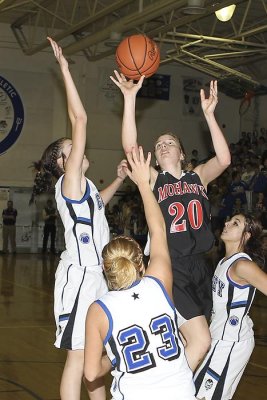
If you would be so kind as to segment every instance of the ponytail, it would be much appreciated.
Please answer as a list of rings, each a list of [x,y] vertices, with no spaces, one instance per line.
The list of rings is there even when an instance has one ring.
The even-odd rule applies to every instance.
[[[33,163],[31,166],[36,173],[31,197],[29,203],[30,204],[34,203],[35,197],[43,193],[50,192],[53,188],[53,177],[57,180],[60,176],[64,174],[64,170],[59,167],[57,160],[61,157],[63,158],[63,167],[65,160],[65,156],[62,152],[62,146],[64,142],[67,138],[64,137],[57,140],[48,146],[44,152],[41,159],[38,161]]]

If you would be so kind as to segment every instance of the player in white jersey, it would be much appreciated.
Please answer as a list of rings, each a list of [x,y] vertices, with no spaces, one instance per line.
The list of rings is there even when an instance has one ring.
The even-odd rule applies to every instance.
[[[60,67],[64,81],[67,97],[68,112],[72,128],[72,140],[65,138],[58,139],[48,146],[39,162],[35,163],[37,173],[33,190],[32,201],[36,195],[51,189],[53,177],[59,180],[56,185],[56,202],[64,226],[66,250],[62,253],[60,262],[56,272],[54,309],[57,328],[55,347],[67,349],[67,357],[61,381],[60,392],[61,400],[80,400],[81,383],[83,378],[85,327],[86,314],[90,304],[107,291],[107,287],[102,270],[102,250],[109,240],[109,231],[104,212],[104,207],[119,187],[126,176],[127,161],[123,160],[117,168],[117,177],[114,182],[99,194],[93,183],[84,176],[90,164],[84,154],[86,141],[86,134],[87,116],[70,73],[67,61],[63,55],[60,47],[52,39],[48,38]],[[86,385],[91,400],[106,400],[104,381],[100,380]]]
[[[214,273],[212,286],[213,294],[213,310],[210,328],[212,343],[210,350],[195,374],[196,395],[198,399],[215,400],[231,400],[233,396],[254,348],[254,341],[253,324],[248,314],[253,301],[256,288],[267,296],[267,275],[259,266],[263,267],[264,261],[262,238],[262,228],[257,220],[248,215],[238,214],[225,224],[221,237],[226,249],[225,257],[220,261]]]
[[[97,379],[112,369],[113,381],[111,390],[112,400],[161,400],[165,398],[169,400],[193,400],[195,391],[191,372],[186,359],[183,345],[179,337],[175,307],[172,298],[172,285],[173,281],[171,263],[168,250],[165,225],[162,213],[149,185],[150,173],[149,168],[151,153],[145,161],[142,148],[137,153],[135,149],[126,155],[132,170],[127,173],[137,185],[144,203],[144,208],[151,239],[151,247],[150,262],[145,272],[143,261],[142,248],[132,239],[125,236],[119,236],[113,239],[103,250],[104,270],[110,291],[89,307],[86,323],[85,365],[85,377],[90,381]],[[105,347],[107,354],[102,356]]]

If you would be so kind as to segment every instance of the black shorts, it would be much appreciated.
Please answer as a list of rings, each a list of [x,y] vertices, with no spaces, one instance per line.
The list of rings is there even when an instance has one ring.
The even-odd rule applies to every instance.
[[[204,315],[208,321],[210,320],[212,305],[212,286],[211,282],[212,278],[212,268],[203,254],[199,254],[176,258],[172,258],[173,278],[173,296],[175,305],[180,314],[187,320],[194,318],[194,317]]]

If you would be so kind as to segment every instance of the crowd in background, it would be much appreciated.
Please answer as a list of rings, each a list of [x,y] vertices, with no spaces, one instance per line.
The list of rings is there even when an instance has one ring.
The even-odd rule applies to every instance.
[[[259,218],[262,224],[264,230],[267,230],[267,129],[261,128],[260,133],[242,132],[239,142],[230,144],[231,160],[231,165],[216,179],[209,184],[208,189],[208,194],[211,206],[211,218],[212,228],[216,238],[215,245],[218,246],[220,233],[226,220],[230,219],[232,215],[241,212],[250,212]],[[135,186],[128,185],[117,202],[110,207],[106,207],[106,214],[110,227],[110,231],[113,236],[120,235],[127,235],[132,237],[144,248],[147,237],[147,227],[142,202],[138,191]],[[206,161],[200,159],[197,149],[193,149],[189,157],[188,168],[193,169],[199,164]],[[51,251],[55,251],[54,240],[51,241]],[[43,246],[44,253],[47,246]],[[210,158],[214,155],[210,153]],[[8,250],[4,248],[4,252]]]

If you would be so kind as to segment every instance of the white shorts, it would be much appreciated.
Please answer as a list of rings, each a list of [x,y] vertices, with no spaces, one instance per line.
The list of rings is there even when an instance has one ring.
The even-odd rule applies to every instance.
[[[54,296],[54,311],[56,326],[57,325],[55,347],[73,350],[84,349],[85,339],[85,323],[88,307],[97,299],[106,294],[108,290],[101,266],[87,267],[83,267],[71,264],[66,264],[66,261],[61,260],[58,266],[56,273]]]
[[[231,400],[255,346],[254,337],[247,340],[239,342],[230,342],[218,340],[213,340],[211,347],[207,355],[201,365],[197,370],[194,377],[196,388],[196,397],[200,399],[205,398],[205,400]]]

